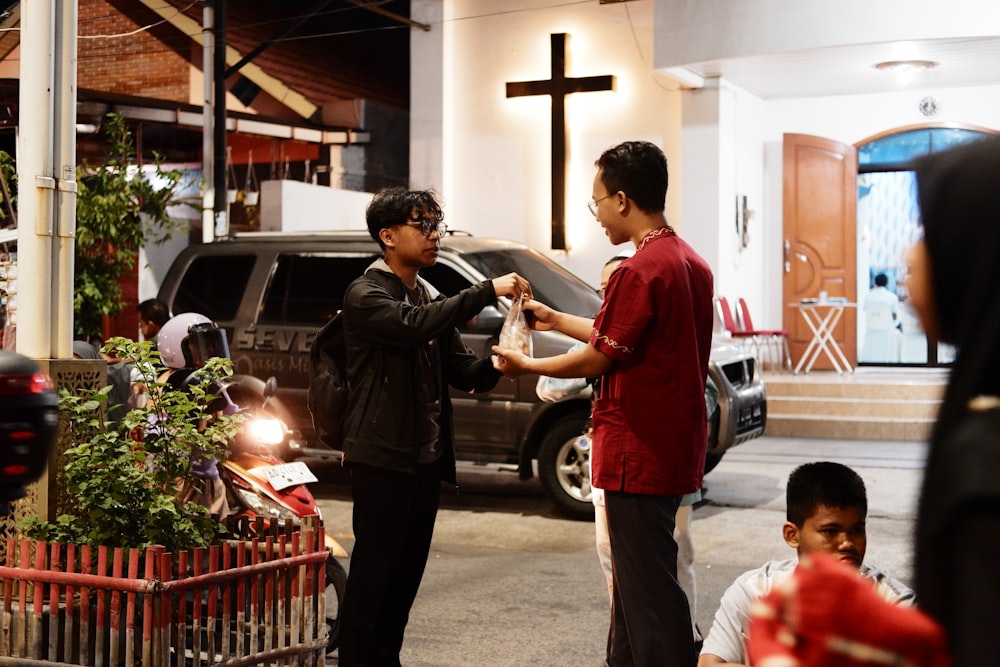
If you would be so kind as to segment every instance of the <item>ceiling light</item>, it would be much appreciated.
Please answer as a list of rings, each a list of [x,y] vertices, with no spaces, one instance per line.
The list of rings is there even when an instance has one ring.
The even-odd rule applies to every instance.
[[[895,73],[900,72],[914,72],[925,71],[937,67],[939,63],[934,61],[924,60],[897,60],[893,61],[885,61],[875,64],[874,68],[882,71],[886,71]]]
[[[895,75],[900,84],[905,84],[909,82],[915,74],[937,67],[939,63],[935,61],[914,59],[909,60],[901,60],[885,61],[877,63],[873,66],[875,69],[891,73]]]

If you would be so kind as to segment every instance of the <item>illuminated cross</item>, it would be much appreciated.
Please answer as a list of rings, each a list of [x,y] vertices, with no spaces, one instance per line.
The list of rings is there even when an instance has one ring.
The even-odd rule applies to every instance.
[[[567,135],[565,117],[565,96],[572,93],[615,90],[615,76],[608,75],[574,78],[565,77],[567,33],[551,34],[551,80],[511,82],[506,83],[506,97],[551,95],[551,180],[552,198],[551,249],[566,250],[565,219],[566,164]]]

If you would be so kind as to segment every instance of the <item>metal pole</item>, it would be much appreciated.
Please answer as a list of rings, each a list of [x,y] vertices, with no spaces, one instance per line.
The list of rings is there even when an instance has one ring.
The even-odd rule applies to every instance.
[[[203,126],[203,155],[202,178],[203,183],[202,240],[206,243],[214,242],[214,227],[213,212],[215,207],[214,140],[213,86],[214,56],[214,14],[212,0],[203,0],[203,62],[202,67],[204,83]]]
[[[54,41],[53,4],[50,0],[25,0],[22,4],[19,108],[19,129],[16,161],[20,187],[18,241],[18,304],[15,311],[17,352],[33,358],[47,359],[52,352],[50,323],[52,318],[53,289],[52,278],[54,222],[52,214],[56,182],[52,172],[53,144],[52,91],[54,79],[53,48]]]
[[[56,289],[53,306],[51,350],[53,358],[72,359],[72,343],[74,331],[74,299],[76,204],[77,197],[76,160],[77,25],[78,11],[77,0],[57,0],[54,24],[56,49],[53,106],[58,122],[54,142],[55,176],[57,181],[56,200],[56,236],[53,243],[54,285]]]
[[[228,187],[237,188],[235,183],[227,185],[228,167],[226,148],[226,97],[227,93],[225,75],[226,53],[226,0],[213,0],[215,8],[216,41],[213,70],[215,111],[214,136],[214,150],[216,169],[214,176],[215,188],[217,195],[214,208],[216,237],[224,237],[229,235],[228,208]]]

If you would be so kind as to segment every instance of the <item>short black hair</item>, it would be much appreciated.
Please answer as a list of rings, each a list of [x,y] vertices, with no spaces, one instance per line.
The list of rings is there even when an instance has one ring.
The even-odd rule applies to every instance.
[[[806,520],[822,505],[839,509],[858,508],[867,516],[867,496],[864,482],[856,472],[848,467],[838,463],[824,461],[804,464],[795,469],[789,477],[786,490],[786,519],[801,528]]]
[[[880,273],[874,277],[874,285],[881,287],[886,287],[888,284],[888,278],[884,273]]]
[[[661,213],[665,207],[665,198],[668,187],[668,175],[667,162],[664,154],[655,144],[643,141],[624,142],[606,150],[594,164],[602,171],[601,179],[610,195],[622,190],[644,213]]]
[[[383,188],[375,193],[366,210],[366,223],[371,236],[384,251],[385,247],[379,236],[380,230],[401,224],[413,219],[414,213],[418,213],[421,218],[433,217],[440,222],[444,217],[441,206],[433,190],[413,190],[400,187]]]
[[[151,322],[161,328],[170,318],[169,306],[163,300],[156,298],[152,298],[143,301],[138,304],[136,309],[139,315],[144,321]]]

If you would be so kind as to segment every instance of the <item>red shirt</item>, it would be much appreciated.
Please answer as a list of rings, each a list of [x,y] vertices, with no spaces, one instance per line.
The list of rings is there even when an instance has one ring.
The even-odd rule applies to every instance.
[[[707,442],[707,421],[704,394],[713,328],[713,277],[708,264],[687,244],[666,227],[650,232],[639,245],[635,255],[621,263],[610,278],[602,307],[595,320],[589,343],[616,361],[603,378],[593,414],[594,431],[592,473],[594,486],[607,490],[660,495],[680,495],[701,489]]]

